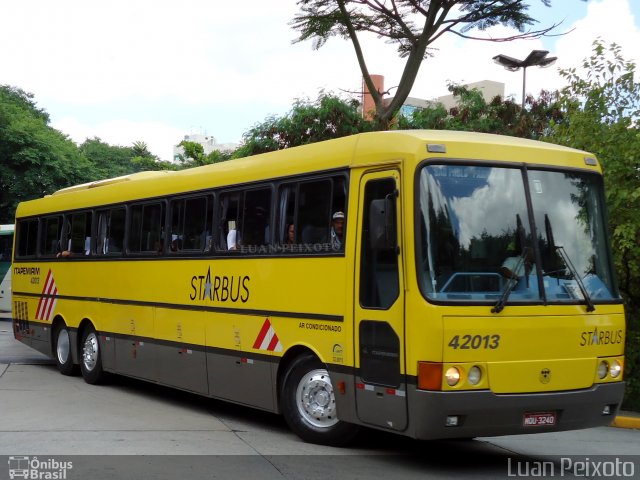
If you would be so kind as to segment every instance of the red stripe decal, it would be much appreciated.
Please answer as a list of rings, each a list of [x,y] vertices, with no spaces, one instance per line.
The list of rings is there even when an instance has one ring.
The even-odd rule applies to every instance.
[[[54,297],[49,298],[47,307],[46,312],[44,315],[44,319],[49,320],[50,316],[51,316],[53,307],[55,303],[55,296],[57,293],[57,289],[54,285],[54,288],[52,294]]]
[[[256,339],[253,346],[254,349],[259,349],[271,325],[268,319],[266,319],[257,338]]]
[[[271,340],[267,349],[269,351],[273,351],[276,347],[279,342],[279,340],[275,332]]]

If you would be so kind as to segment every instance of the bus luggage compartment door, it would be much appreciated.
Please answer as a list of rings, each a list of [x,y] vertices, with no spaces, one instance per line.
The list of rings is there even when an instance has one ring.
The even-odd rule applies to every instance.
[[[356,365],[357,369],[355,377],[356,407],[358,418],[365,423],[399,431],[407,428],[407,404],[404,362],[404,295],[402,265],[398,239],[401,228],[398,191],[400,184],[399,173],[396,169],[365,174],[362,178],[359,199],[359,217],[361,221],[358,234],[356,252],[356,283],[354,304]]]

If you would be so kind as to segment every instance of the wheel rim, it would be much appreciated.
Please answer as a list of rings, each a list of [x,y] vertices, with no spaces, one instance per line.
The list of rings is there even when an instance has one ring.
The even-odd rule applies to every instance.
[[[309,423],[315,427],[320,428],[327,428],[335,425],[338,421],[336,414],[335,398],[328,371],[324,369],[317,369],[307,373],[300,381],[296,393],[296,402],[300,415]]]
[[[60,364],[64,364],[68,361],[69,357],[70,349],[70,342],[68,332],[64,327],[58,333],[56,344],[56,351],[58,360]]]
[[[95,368],[98,358],[98,340],[96,335],[93,331],[87,335],[87,336],[83,345],[83,364],[86,371],[91,371]]]

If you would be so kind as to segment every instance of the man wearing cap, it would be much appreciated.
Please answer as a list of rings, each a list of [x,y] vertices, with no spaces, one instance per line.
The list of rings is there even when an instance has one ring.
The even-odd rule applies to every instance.
[[[334,213],[332,217],[331,238],[331,245],[333,250],[341,250],[343,247],[343,242],[344,224],[345,216],[342,210]]]

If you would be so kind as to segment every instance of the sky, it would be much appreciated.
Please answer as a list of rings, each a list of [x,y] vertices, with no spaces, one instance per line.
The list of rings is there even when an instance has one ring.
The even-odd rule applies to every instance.
[[[213,135],[218,143],[239,143],[246,131],[269,116],[286,114],[296,99],[316,99],[321,90],[338,94],[361,90],[361,76],[351,42],[333,37],[320,50],[313,50],[311,41],[293,44],[296,34],[288,24],[298,10],[295,0],[245,0],[241,3],[218,0],[110,0],[3,0],[0,5],[0,82],[33,93],[38,106],[49,113],[52,125],[78,143],[95,136],[110,144],[126,146],[141,140],[162,160],[171,160],[174,146],[189,134]],[[576,67],[591,54],[593,40],[598,37],[622,46],[623,57],[640,65],[640,0],[552,0],[550,9],[537,0],[530,0],[532,16],[540,21],[535,28],[561,23],[554,31],[561,35],[548,38],[501,43],[464,40],[454,35],[443,36],[434,44],[433,56],[424,60],[410,96],[429,99],[448,94],[447,83],[467,83],[489,80],[505,83],[505,94],[520,102],[522,86],[522,72],[509,72],[492,62],[492,57],[500,53],[524,60],[531,50],[542,49],[559,58],[553,67],[527,69],[527,92],[536,95],[542,89],[553,90],[566,85],[557,69]],[[404,64],[393,47],[370,35],[362,39],[370,73],[384,75],[386,88],[397,86]],[[494,37],[514,34],[503,27],[495,27],[486,33]]]

